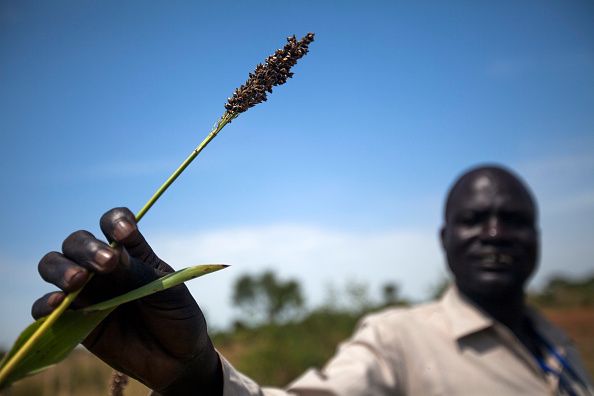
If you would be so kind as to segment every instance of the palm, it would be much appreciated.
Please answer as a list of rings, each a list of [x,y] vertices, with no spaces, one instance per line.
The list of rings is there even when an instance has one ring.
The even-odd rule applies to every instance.
[[[176,377],[185,363],[196,355],[205,341],[196,338],[206,338],[205,323],[202,313],[185,286],[181,285],[171,289],[132,303],[121,306],[106,318],[89,336],[83,343],[87,348],[103,360],[117,369],[138,379],[155,389],[163,388]]]

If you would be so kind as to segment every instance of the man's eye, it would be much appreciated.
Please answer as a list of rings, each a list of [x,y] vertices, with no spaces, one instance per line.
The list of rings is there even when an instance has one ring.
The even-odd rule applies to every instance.
[[[503,221],[504,219],[505,223],[510,225],[517,226],[530,226],[533,224],[533,220],[531,218],[521,214],[509,214],[506,216],[504,216]]]
[[[475,213],[464,213],[459,216],[457,220],[459,224],[470,225],[474,224],[479,220],[479,216]]]

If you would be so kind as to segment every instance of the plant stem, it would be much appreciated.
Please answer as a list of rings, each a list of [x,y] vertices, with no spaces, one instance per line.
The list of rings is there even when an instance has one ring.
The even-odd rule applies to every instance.
[[[41,336],[44,334],[63,313],[79,294],[82,288],[67,295],[62,302],[45,320],[41,325],[22,346],[3,366],[0,372],[0,389],[4,387],[4,382],[8,376],[17,365],[33,347]],[[89,279],[91,279],[92,273]]]
[[[213,129],[209,134],[192,152],[183,162],[171,175],[146,203],[135,216],[137,221],[139,221],[167,189],[187,167],[200,153],[203,149],[220,131],[225,125],[233,120],[238,115],[226,112],[217,123]]]
[[[76,298],[84,287],[84,285],[80,289],[67,295],[57,308],[49,315],[45,319],[44,323],[40,326],[22,346],[0,369],[0,389],[4,382],[15,367],[33,347],[44,333],[52,326]],[[211,131],[206,137],[159,188],[135,216],[137,222],[141,220],[142,218],[161,196],[187,167],[214,138],[222,129],[227,124],[237,117],[236,113],[225,112]],[[91,273],[85,285],[92,279],[93,273]],[[115,247],[114,242],[110,246]]]

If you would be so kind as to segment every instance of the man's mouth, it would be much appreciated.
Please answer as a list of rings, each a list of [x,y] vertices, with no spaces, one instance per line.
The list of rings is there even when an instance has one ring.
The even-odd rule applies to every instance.
[[[488,271],[493,271],[495,272],[508,270],[512,266],[514,262],[513,256],[503,253],[490,253],[481,256],[479,261],[481,269]]]

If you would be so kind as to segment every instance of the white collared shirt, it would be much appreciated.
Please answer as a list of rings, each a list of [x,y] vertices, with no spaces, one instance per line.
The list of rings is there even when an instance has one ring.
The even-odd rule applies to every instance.
[[[347,341],[341,344],[336,354],[322,370],[310,369],[285,389],[263,388],[236,370],[221,355],[224,377],[224,395],[303,396],[350,395],[354,396],[421,395],[431,396],[446,395],[560,395],[557,376],[545,374],[533,356],[509,329],[489,317],[472,304],[454,288],[450,288],[440,301],[409,308],[391,308],[363,318],[353,336]],[[528,314],[537,332],[551,344],[581,378],[570,383],[577,395],[594,395],[592,383],[572,344],[565,335],[533,310],[528,310]],[[560,368],[558,362],[549,355],[547,361],[551,366]]]

